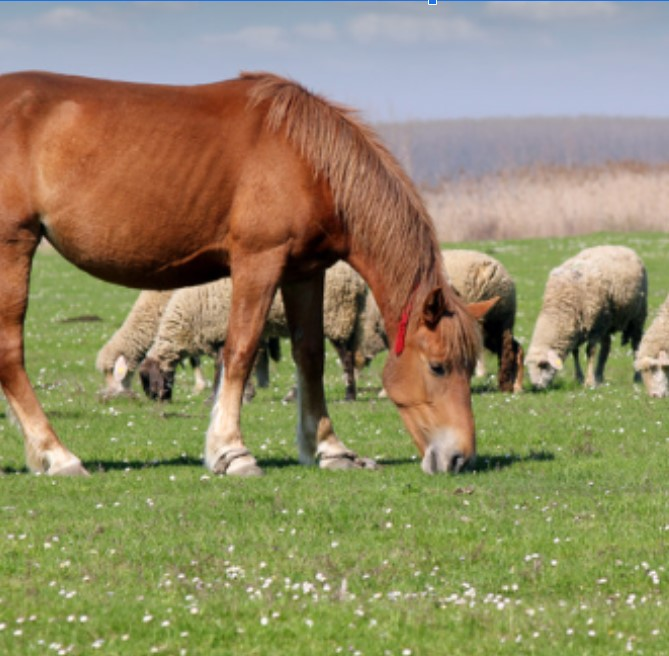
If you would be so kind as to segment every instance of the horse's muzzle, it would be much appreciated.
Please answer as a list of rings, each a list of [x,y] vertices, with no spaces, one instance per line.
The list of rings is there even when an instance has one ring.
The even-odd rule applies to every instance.
[[[446,431],[445,434],[433,440],[427,448],[424,455],[421,465],[423,471],[428,474],[447,473],[445,472],[459,473],[472,459],[474,455],[473,450],[469,453],[459,445],[459,441],[453,431]]]

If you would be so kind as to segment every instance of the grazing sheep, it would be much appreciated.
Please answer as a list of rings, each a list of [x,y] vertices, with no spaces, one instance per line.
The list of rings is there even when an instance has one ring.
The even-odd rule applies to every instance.
[[[229,277],[209,284],[177,290],[165,310],[154,342],[140,368],[140,376],[148,394],[162,398],[170,398],[176,364],[187,356],[195,354],[215,355],[223,345],[227,336],[227,321],[230,311],[232,283]],[[362,313],[368,291],[363,279],[347,264],[340,262],[326,271],[324,301],[324,331],[338,352],[346,377],[346,400],[354,400],[356,395],[354,358],[362,332]],[[263,334],[263,338],[290,337],[281,296],[279,292],[275,297],[269,311]]]
[[[104,397],[110,397],[129,393],[133,374],[147,353],[155,337],[163,312],[171,297],[173,292],[169,291],[142,291],[139,295],[122,325],[99,351],[96,360],[96,367],[104,376],[105,382]],[[199,361],[194,357],[191,361],[196,377],[196,389],[203,389],[206,384],[199,367]]]
[[[647,273],[642,261],[634,251],[625,247],[608,245],[588,248],[551,271],[545,289],[542,308],[536,323],[526,360],[530,378],[534,386],[542,389],[548,386],[556,374],[563,366],[563,360],[569,352],[573,354],[576,378],[583,383],[583,376],[578,357],[579,345],[587,343],[587,373],[584,384],[591,386],[601,383],[613,333],[622,331],[622,345],[630,341],[635,353],[640,343],[647,311]],[[595,370],[594,355],[598,343],[601,344]]]
[[[638,349],[635,361],[635,368],[640,374],[648,394],[652,397],[662,398],[669,395],[669,294],[656,314],[651,325],[645,332]]]
[[[487,312],[482,321],[482,328],[484,347],[496,355],[498,359],[498,383],[500,391],[511,392],[521,392],[524,371],[522,346],[513,338],[513,330],[516,312],[516,293],[514,281],[504,266],[492,256],[477,251],[455,249],[441,251],[449,282],[458,295],[468,304],[488,300],[498,296],[498,302]]]
[[[449,282],[455,291],[468,303],[474,303],[498,297],[498,301],[484,317],[482,321],[482,329],[485,348],[497,355],[499,363],[498,379],[500,390],[517,392],[522,389],[523,373],[523,349],[513,337],[512,333],[515,320],[516,304],[515,284],[508,272],[501,263],[489,255],[473,250],[443,250],[442,253]],[[370,293],[368,300],[363,325],[362,351],[367,363],[378,353],[388,347],[385,331],[379,310]]]

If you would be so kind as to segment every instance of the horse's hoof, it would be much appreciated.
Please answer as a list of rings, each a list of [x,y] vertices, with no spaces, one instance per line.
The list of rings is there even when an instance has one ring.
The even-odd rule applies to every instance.
[[[379,468],[378,464],[373,459],[360,457],[352,452],[349,451],[330,455],[320,455],[318,459],[320,468],[331,470],[339,470],[362,469],[374,470]]]
[[[262,476],[263,474],[255,459],[247,449],[243,448],[239,448],[230,450],[219,457],[211,468],[214,474],[244,477],[253,477]]]
[[[363,469],[376,470],[380,469],[380,465],[374,460],[369,458],[358,457],[357,462],[359,463],[359,467]]]
[[[80,460],[75,458],[75,459],[69,461],[62,465],[53,466],[48,469],[47,474],[51,476],[89,476],[88,471],[83,466]]]
[[[263,471],[257,464],[253,458],[253,462],[241,463],[237,466],[232,466],[228,468],[227,474],[228,476],[249,477],[258,477],[263,476]]]

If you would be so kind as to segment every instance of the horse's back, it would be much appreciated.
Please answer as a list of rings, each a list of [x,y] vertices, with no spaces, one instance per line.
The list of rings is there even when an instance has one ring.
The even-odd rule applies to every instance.
[[[22,214],[38,217],[40,230],[67,259],[100,278],[135,286],[166,288],[210,280],[229,272],[232,245],[270,250],[294,236],[296,218],[330,210],[319,208],[320,194],[311,171],[281,136],[264,130],[265,106],[249,106],[248,91],[254,81],[241,79],[191,87],[127,83],[35,72],[0,75],[0,139],[5,156],[0,155],[0,179],[11,170],[21,179]]]

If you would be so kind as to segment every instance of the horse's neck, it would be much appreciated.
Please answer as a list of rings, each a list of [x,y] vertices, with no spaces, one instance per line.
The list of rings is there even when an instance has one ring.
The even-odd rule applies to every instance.
[[[386,334],[390,343],[394,343],[403,314],[416,309],[417,302],[422,295],[426,281],[412,278],[405,294],[398,295],[392,287],[393,283],[386,270],[371,258],[366,258],[354,253],[349,259],[349,262],[360,274],[368,284],[376,302],[383,320]],[[407,267],[407,275],[412,276],[410,267]]]

